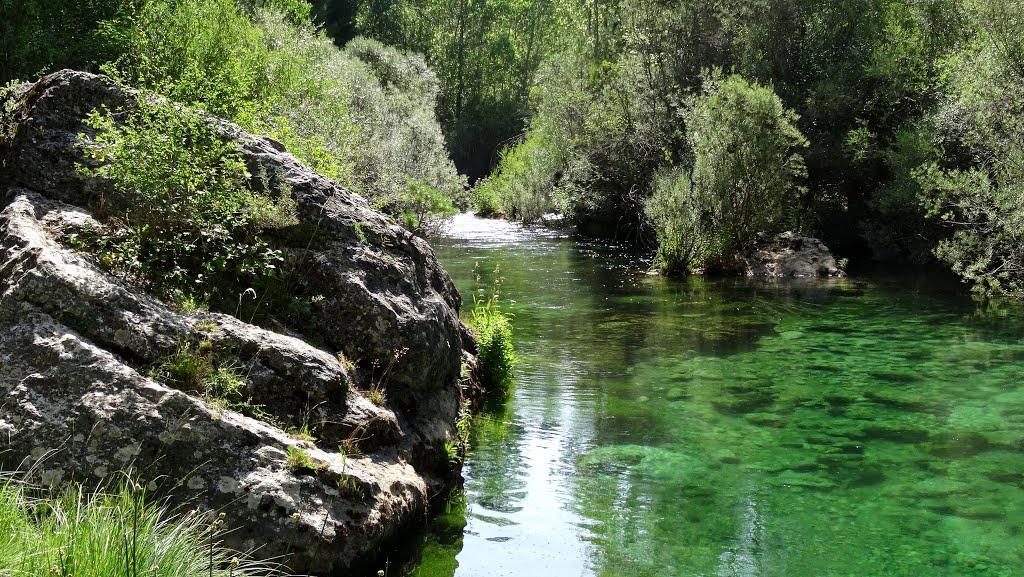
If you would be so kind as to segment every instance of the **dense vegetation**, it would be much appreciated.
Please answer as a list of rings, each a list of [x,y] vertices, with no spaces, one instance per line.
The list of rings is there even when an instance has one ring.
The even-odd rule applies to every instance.
[[[106,72],[117,79],[239,123],[243,128],[277,138],[312,168],[365,195],[372,203],[420,230],[429,225],[422,217],[450,211],[451,202],[464,196],[465,180],[450,161],[434,110],[439,90],[438,81],[421,56],[394,49],[370,39],[356,39],[341,50],[310,23],[310,5],[302,0],[110,0],[68,1],[3,0],[3,60],[0,64],[0,82],[31,79],[41,72],[65,67]]]
[[[710,3],[687,0],[493,0],[488,2],[421,0],[317,0],[313,10],[340,42],[361,33],[425,54],[439,76],[442,92],[439,111],[456,163],[473,178],[498,170],[475,187],[474,202],[479,210],[534,221],[547,211],[559,211],[586,233],[644,242],[657,239],[668,270],[698,268],[706,257],[684,253],[712,250],[726,233],[740,241],[745,232],[693,234],[679,226],[722,226],[714,214],[721,205],[694,207],[681,200],[707,194],[701,166],[713,151],[701,150],[701,96],[713,93],[717,68],[762,92],[764,103],[776,96],[783,106],[762,129],[778,134],[778,121],[785,121],[791,143],[808,143],[782,155],[770,134],[746,142],[769,179],[788,174],[783,204],[773,195],[761,226],[776,229],[789,225],[823,237],[835,250],[858,260],[921,264],[938,259],[985,291],[1021,293],[1021,153],[1024,7],[1009,0],[854,0],[841,3],[799,0]],[[746,191],[747,184],[731,164],[712,176]],[[711,128],[736,135],[741,126]],[[778,188],[777,181],[752,186]]]
[[[431,219],[469,201],[480,211],[530,221],[555,210],[584,233],[659,245],[663,270],[681,273],[713,264],[756,233],[792,228],[823,237],[836,252],[860,262],[943,263],[985,293],[1024,293],[1024,253],[1021,249],[1024,81],[1024,7],[1009,0],[855,0],[839,3],[799,0],[710,3],[687,0],[392,0],[195,0],[71,1],[4,0],[2,82],[63,66],[100,70],[278,138],[314,168],[361,192],[419,232],[431,226]],[[455,165],[477,183],[469,200]]]

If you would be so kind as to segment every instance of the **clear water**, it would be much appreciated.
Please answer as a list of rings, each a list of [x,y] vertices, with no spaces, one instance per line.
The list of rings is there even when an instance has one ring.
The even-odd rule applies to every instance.
[[[968,577],[1024,576],[1024,304],[981,305],[948,289],[904,281],[818,281],[670,280],[644,275],[645,264],[614,249],[463,216],[435,249],[468,300],[478,283],[489,287],[499,266],[503,300],[515,316],[516,342],[522,361],[509,403],[479,417],[466,467],[466,503],[437,521],[406,572],[417,577],[461,576]]]

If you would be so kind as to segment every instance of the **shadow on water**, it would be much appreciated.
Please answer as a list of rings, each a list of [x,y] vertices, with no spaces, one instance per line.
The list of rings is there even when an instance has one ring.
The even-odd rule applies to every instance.
[[[406,574],[420,576],[507,576],[767,577],[881,575],[925,577],[1004,577],[1024,574],[1024,314],[1019,306],[975,303],[961,294],[917,279],[875,277],[869,280],[767,282],[750,279],[668,279],[648,276],[634,253],[513,227],[489,234],[488,223],[470,219],[470,233],[455,231],[436,245],[437,254],[465,294],[473,290],[475,267],[485,287],[501,276],[503,306],[515,314],[516,346],[522,358],[513,395],[500,411],[479,416],[465,470],[465,508],[440,519],[419,542]]]

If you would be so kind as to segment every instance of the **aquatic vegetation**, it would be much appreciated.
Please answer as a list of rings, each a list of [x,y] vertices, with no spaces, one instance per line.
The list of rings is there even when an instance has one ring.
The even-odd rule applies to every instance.
[[[424,554],[432,559],[458,554],[458,568],[468,574],[515,559],[513,574],[538,574],[555,565],[561,573],[609,576],[760,575],[767,577],[894,574],[921,577],[999,577],[1024,573],[1024,550],[1018,543],[1024,520],[1024,353],[1024,310],[1002,308],[995,312],[965,297],[901,281],[770,282],[729,279],[670,279],[648,276],[612,249],[558,238],[537,238],[512,244],[474,239],[472,252],[458,238],[438,247],[439,256],[461,287],[473,287],[475,271],[501,261],[504,290],[516,299],[517,388],[503,414],[476,419],[472,454],[466,459],[467,529],[454,553],[440,546]],[[438,575],[422,566],[413,575]]]

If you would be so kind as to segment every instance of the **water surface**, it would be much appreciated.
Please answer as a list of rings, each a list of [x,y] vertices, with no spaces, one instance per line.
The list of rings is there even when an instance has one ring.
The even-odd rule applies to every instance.
[[[502,303],[515,315],[516,345],[522,359],[510,401],[478,418],[466,467],[466,504],[437,520],[409,574],[421,577],[479,576],[736,577],[1008,577],[1024,575],[1024,306],[986,305],[923,281],[825,281],[671,280],[647,275],[641,258],[614,248],[461,215],[435,249],[467,299],[500,276]]]

